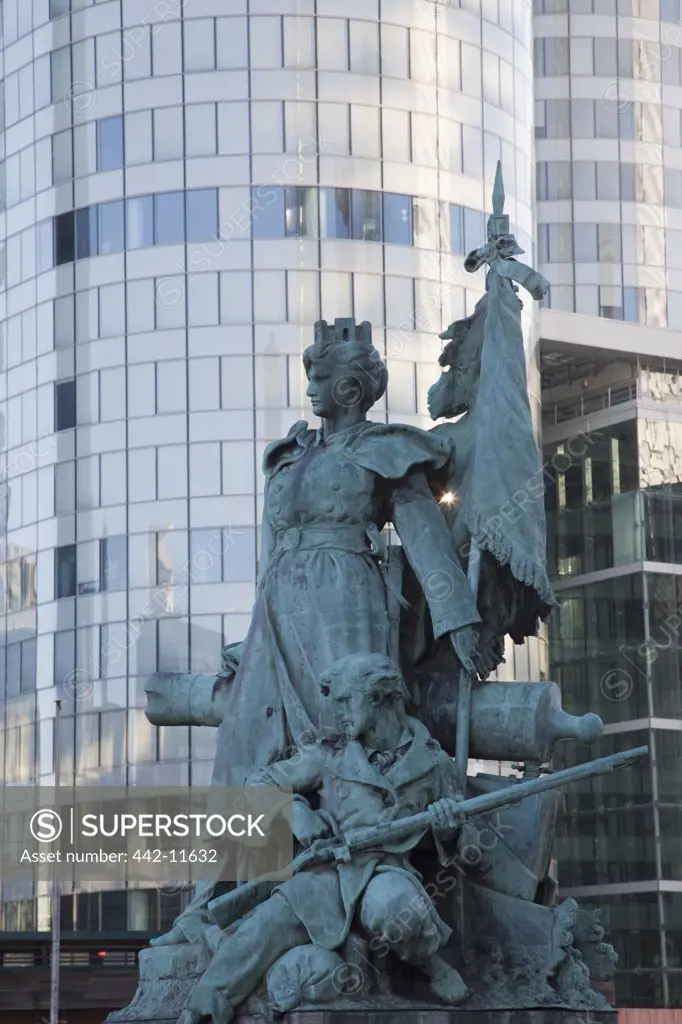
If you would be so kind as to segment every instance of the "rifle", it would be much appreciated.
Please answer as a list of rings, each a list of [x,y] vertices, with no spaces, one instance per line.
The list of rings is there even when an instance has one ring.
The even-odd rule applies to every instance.
[[[414,815],[351,831],[341,836],[316,841],[308,848],[302,851],[282,873],[246,883],[210,902],[207,908],[214,920],[223,930],[268,897],[280,882],[312,865],[342,863],[350,862],[354,853],[383,849],[431,827],[431,813],[427,810]],[[468,818],[516,804],[525,798],[587,778],[606,774],[635,763],[649,753],[649,747],[642,746],[538,777],[514,783],[498,790],[458,801],[453,800],[455,814],[463,822]]]

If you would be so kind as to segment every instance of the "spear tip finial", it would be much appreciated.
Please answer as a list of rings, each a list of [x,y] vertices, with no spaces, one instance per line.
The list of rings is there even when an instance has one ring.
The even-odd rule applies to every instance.
[[[493,212],[493,216],[500,217],[504,214],[505,194],[502,173],[501,161],[498,159],[492,196]]]

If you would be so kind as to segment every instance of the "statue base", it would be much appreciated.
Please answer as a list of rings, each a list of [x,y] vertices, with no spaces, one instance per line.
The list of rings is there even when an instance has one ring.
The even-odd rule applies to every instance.
[[[143,1024],[147,1022],[175,1024],[188,995],[210,963],[212,951],[203,943],[195,943],[145,948],[138,955],[140,978],[137,992],[132,1002],[122,1009],[110,1013],[104,1024]]]
[[[412,1007],[408,1009],[314,1008],[295,1010],[277,1018],[277,1024],[617,1024],[617,1011],[582,1011],[563,1008],[543,1008],[524,1010],[469,1010],[465,1008],[423,1008]],[[247,1014],[236,1017],[235,1024],[270,1024],[272,1017],[259,1014]],[[177,1024],[177,1017],[157,1017],[139,1020],[138,1024]]]

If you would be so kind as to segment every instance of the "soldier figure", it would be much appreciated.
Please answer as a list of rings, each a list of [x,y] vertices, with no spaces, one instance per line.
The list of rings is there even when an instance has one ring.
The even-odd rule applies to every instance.
[[[443,1003],[454,1005],[466,998],[467,988],[458,973],[437,954],[452,932],[441,919],[410,863],[409,854],[425,835],[423,829],[402,842],[354,855],[349,862],[304,870],[279,886],[272,895],[223,939],[210,965],[190,997],[178,1024],[226,1024],[259,984],[268,968],[291,948],[311,942],[330,950],[340,948],[356,924],[402,961],[423,970],[432,993]],[[420,722],[405,713],[407,691],[399,671],[389,658],[378,654],[361,654],[342,657],[321,677],[322,694],[331,701],[339,733],[299,750],[291,759],[275,763],[251,776],[248,783],[292,788],[297,793],[319,793],[319,838],[323,836],[330,817],[338,834],[404,817],[429,809],[432,829],[442,864],[449,863],[443,845],[459,826],[452,799],[455,792],[453,763]]]

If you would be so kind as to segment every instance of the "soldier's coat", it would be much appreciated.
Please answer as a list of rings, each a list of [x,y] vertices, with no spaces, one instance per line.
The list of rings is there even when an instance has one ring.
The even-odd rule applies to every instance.
[[[407,750],[384,776],[371,764],[361,742],[332,737],[301,749],[290,760],[278,762],[253,774],[248,783],[288,787],[299,793],[319,792],[320,809],[333,815],[340,833],[416,814],[438,799],[454,796],[454,764],[418,720],[406,716],[402,744],[411,741]],[[370,852],[353,855],[351,862],[308,869],[278,887],[277,891],[289,904],[308,931],[311,941],[329,949],[335,949],[345,941],[359,900],[373,875],[378,872],[389,871],[409,875],[415,887],[414,913],[431,914],[441,931],[443,943],[449,938],[450,930],[438,916],[407,856],[425,835],[426,829],[397,844],[386,846],[384,852]],[[438,849],[445,863],[445,854]]]

